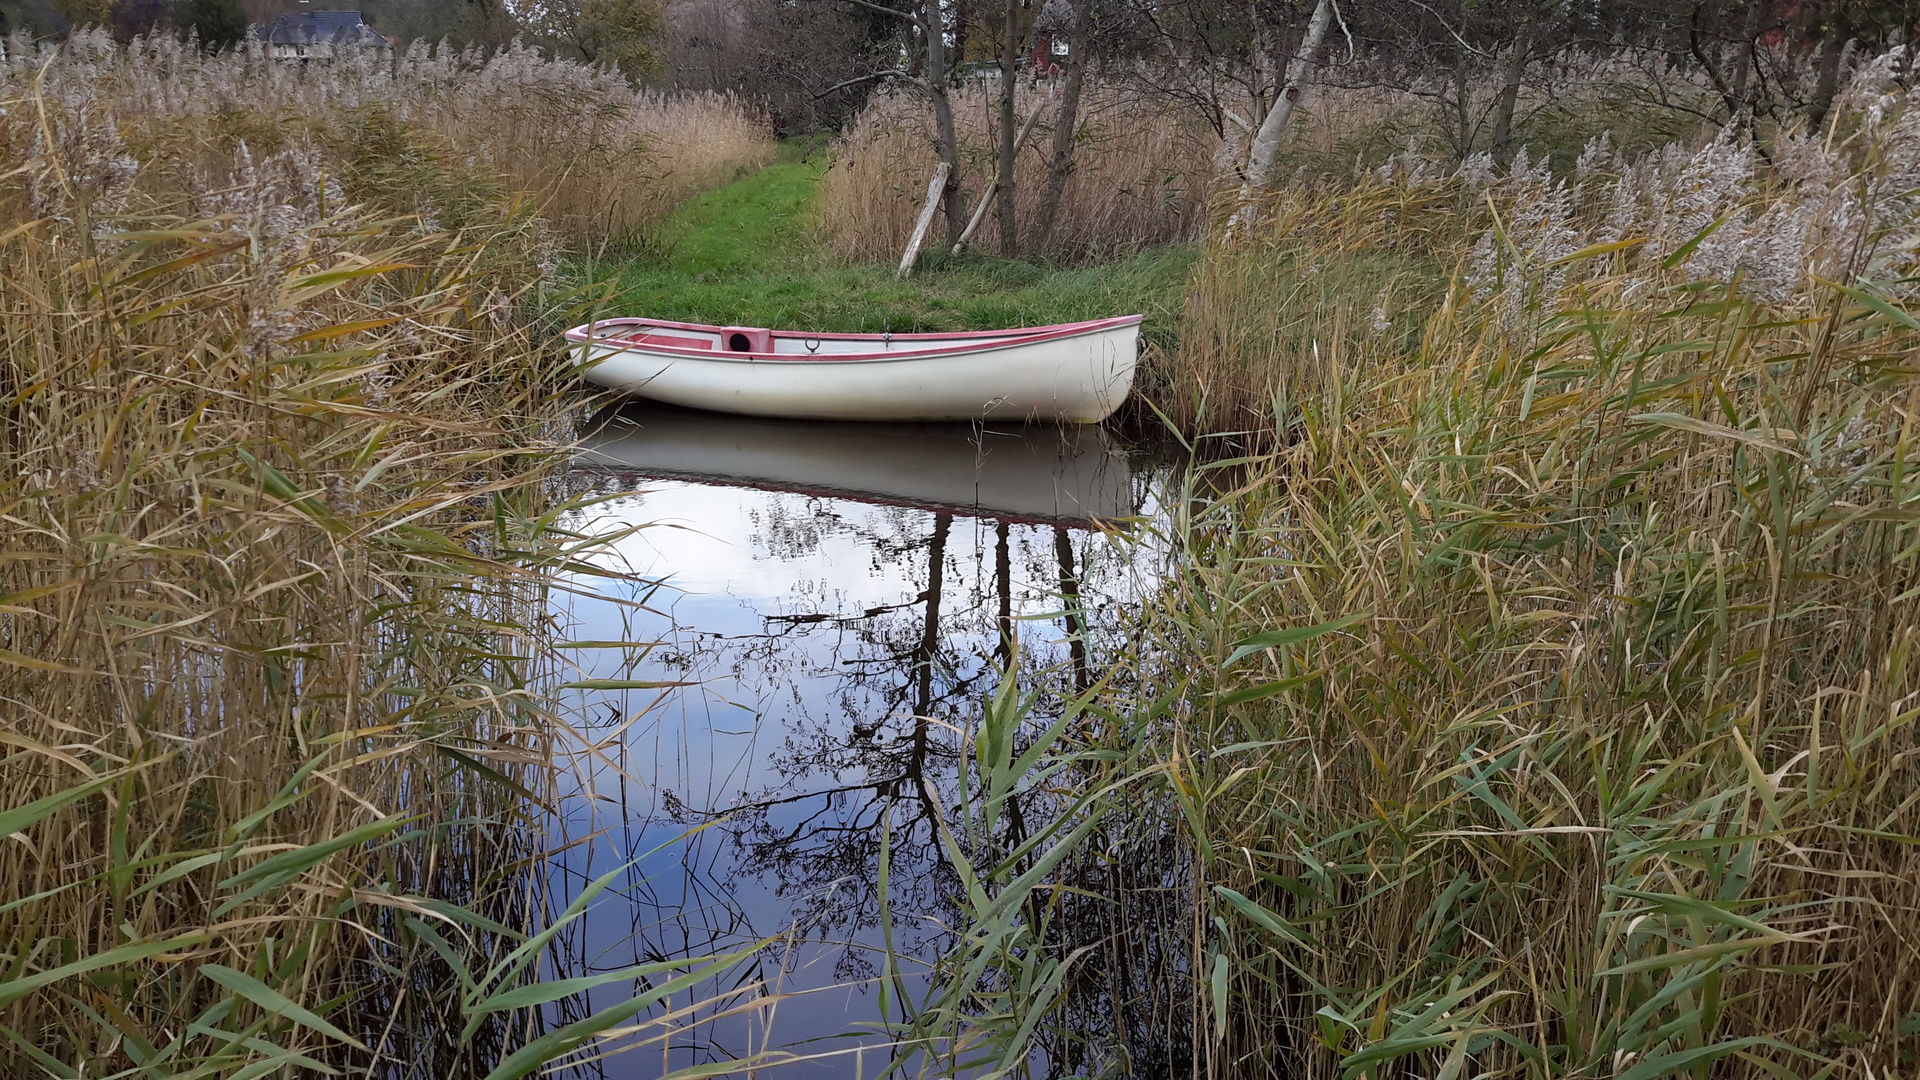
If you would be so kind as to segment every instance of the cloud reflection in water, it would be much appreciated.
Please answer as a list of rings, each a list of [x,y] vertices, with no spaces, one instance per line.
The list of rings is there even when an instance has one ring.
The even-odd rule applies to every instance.
[[[609,760],[585,768],[585,784],[598,798],[571,797],[562,825],[568,838],[599,834],[560,857],[556,909],[588,879],[639,858],[618,896],[610,890],[565,944],[569,975],[782,938],[762,953],[753,975],[784,992],[808,991],[781,1003],[767,1031],[761,1017],[734,1017],[690,1030],[664,1058],[658,1048],[605,1061],[606,1076],[639,1077],[770,1048],[849,1051],[842,1033],[877,1019],[879,825],[891,815],[891,907],[896,945],[930,958],[954,918],[953,883],[938,854],[931,821],[952,802],[957,737],[996,683],[1015,638],[1022,668],[1043,697],[1037,720],[1089,679],[1090,661],[1152,582],[1156,556],[1117,527],[1091,529],[1087,509],[1111,518],[1157,512],[1160,470],[1095,428],[989,432],[959,427],[797,424],[630,407],[581,459],[607,491],[639,490],[600,508],[607,522],[649,525],[617,545],[622,570],[667,586],[598,582],[599,597],[556,596],[554,610],[574,639],[657,643],[579,652],[585,677],[693,682],[682,690],[581,693],[582,720],[606,731],[628,723]],[[782,1076],[854,1076],[856,1063],[849,1053],[776,1070]],[[885,1068],[882,1049],[858,1069],[867,1076]],[[595,993],[594,1009],[619,998],[612,986]]]

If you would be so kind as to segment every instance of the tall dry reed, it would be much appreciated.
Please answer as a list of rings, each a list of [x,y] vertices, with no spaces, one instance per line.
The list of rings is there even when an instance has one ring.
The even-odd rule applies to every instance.
[[[341,90],[338,115],[308,114],[346,74],[256,72],[251,104],[288,118],[279,147],[229,137],[199,94],[211,81],[252,71],[250,58],[206,61],[152,47],[130,59],[85,36],[68,55],[12,54],[0,81],[0,369],[0,828],[0,1072],[12,1077],[317,1075],[341,1067],[394,1076],[525,1075],[633,1014],[602,1016],[544,1034],[539,1006],[574,989],[541,987],[547,906],[545,807],[566,752],[582,748],[540,690],[560,667],[545,617],[545,589],[594,542],[557,527],[567,496],[547,473],[563,363],[525,318],[554,306],[543,277],[554,247],[530,200],[435,136]],[[635,1011],[658,1000],[637,986]]]
[[[1276,394],[1284,388],[1313,385],[1334,350],[1417,350],[1422,326],[1444,294],[1451,260],[1456,260],[1476,213],[1458,188],[1418,175],[1410,183],[1317,183],[1289,186],[1268,201],[1255,225],[1230,243],[1212,243],[1192,271],[1176,348],[1150,354],[1138,388],[1180,429],[1234,434],[1255,446],[1271,436]]]
[[[1772,139],[1767,159],[1739,136],[1627,158],[1596,142],[1567,177],[1523,156],[1502,176],[1482,159],[1455,174],[1398,161],[1356,186],[1287,193],[1266,206],[1260,230],[1210,245],[1204,288],[1245,290],[1248,310],[1208,309],[1211,330],[1229,334],[1275,283],[1315,277],[1358,252],[1430,260],[1457,269],[1423,315],[1379,305],[1383,329],[1347,330],[1391,271],[1339,288],[1300,282],[1288,312],[1216,347],[1222,364],[1241,348],[1272,418],[1270,454],[1217,461],[1190,474],[1157,541],[1175,556],[1126,663],[1042,730],[1007,691],[984,707],[973,741],[979,782],[961,796],[953,819],[994,856],[964,877],[973,923],[935,970],[942,978],[909,1029],[930,1058],[1012,1069],[1043,1055],[1060,1072],[1283,1077],[1891,1077],[1920,1064],[1920,691],[1912,661],[1920,629],[1914,355],[1920,351],[1920,103],[1902,89],[1898,54],[1861,70],[1830,133]],[[992,840],[992,815],[1032,764],[1061,805]],[[1261,341],[1277,332],[1308,346],[1289,361]]]
[[[1920,630],[1914,536],[1915,230],[1920,224],[1920,113],[1886,66],[1857,78],[1832,139],[1782,136],[1767,161],[1735,137],[1627,161],[1596,145],[1570,178],[1520,160],[1506,176],[1385,174],[1354,192],[1353,225],[1418,246],[1448,236],[1461,274],[1411,340],[1323,330],[1311,365],[1270,371],[1279,449],[1204,473],[1177,526],[1187,553],[1150,623],[1160,658],[1140,672],[1156,703],[1135,720],[1165,774],[1156,822],[1185,835],[1192,859],[1176,861],[1195,912],[1159,930],[1186,943],[1195,1066],[1223,1076],[1893,1076],[1920,1061],[1920,761],[1913,654]],[[1304,261],[1327,236],[1305,212],[1337,205],[1303,198],[1276,203],[1252,249],[1284,242]]]
[[[1635,241],[1625,260],[1669,255],[1710,225],[1715,227],[1684,260],[1691,281],[1740,282],[1745,293],[1778,303],[1807,278],[1838,273],[1849,209],[1834,159],[1804,135],[1786,131],[1769,136],[1771,160],[1731,143],[1732,131],[1694,145],[1674,143],[1644,154],[1626,154],[1603,132],[1564,164],[1522,146],[1507,166],[1482,151],[1455,165],[1421,154],[1396,154],[1354,176],[1299,175],[1268,196],[1255,225],[1227,243],[1214,243],[1195,271],[1179,348],[1147,375],[1146,392],[1183,427],[1268,433],[1275,393],[1316,386],[1329,352],[1410,355],[1422,348],[1421,333],[1455,271],[1468,274],[1476,300],[1498,291],[1504,326],[1513,329],[1535,320],[1538,306],[1556,301],[1569,278],[1555,263],[1583,242]],[[1507,249],[1513,235],[1546,247]],[[1871,68],[1858,75],[1859,87],[1876,84]],[[1517,269],[1499,260],[1520,258]]]
[[[540,212],[566,244],[578,250],[631,241],[692,195],[730,181],[771,159],[772,139],[763,120],[729,94],[670,94],[634,89],[619,74],[545,56],[519,45],[491,54],[436,49],[421,43],[390,61],[371,53],[313,66],[275,62],[256,46],[207,57],[164,35],[117,48],[104,34],[87,32],[66,41],[55,96],[89,86],[102,121],[120,127],[135,151],[189,173],[215,165],[242,144],[257,158],[317,139],[358,140],[351,128],[375,113],[535,197]],[[14,79],[24,81],[44,51],[17,37],[9,51]],[[183,189],[209,190],[190,175],[181,177]]]
[[[1191,117],[1117,86],[1089,85],[1083,92],[1074,172],[1066,187],[1049,251],[1034,253],[1067,261],[1085,259],[1198,237],[1214,173],[1217,139]],[[938,157],[933,146],[931,108],[922,98],[902,93],[878,94],[836,142],[833,161],[820,194],[819,227],[826,244],[844,257],[864,259],[898,258],[908,239]],[[995,171],[997,83],[975,80],[955,90],[952,99],[961,146],[961,187],[970,212]],[[1016,192],[1022,229],[1034,219],[1052,143],[1044,117],[1019,158]],[[1021,83],[1021,113],[1058,107],[1059,88],[1049,81]],[[997,229],[989,219],[971,241],[976,248],[992,249]]]

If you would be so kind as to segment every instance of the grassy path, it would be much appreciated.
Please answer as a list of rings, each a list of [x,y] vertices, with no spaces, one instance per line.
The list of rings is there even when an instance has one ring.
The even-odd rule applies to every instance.
[[[657,251],[627,260],[582,264],[577,268],[589,279],[617,281],[617,312],[685,321],[847,332],[984,329],[1053,323],[1132,313],[1148,314],[1148,335],[1164,345],[1171,343],[1195,250],[1187,246],[1161,248],[1100,265],[1063,269],[987,255],[925,256],[912,279],[897,282],[891,266],[847,263],[818,248],[810,229],[812,206],[827,167],[823,154],[803,159],[796,154],[753,175],[696,198],[675,212],[657,234]]]
[[[659,237],[667,257],[652,269],[704,280],[716,275],[743,275],[762,270],[772,261],[789,258],[806,246],[806,218],[824,172],[824,160],[781,160],[757,173],[693,199],[673,213],[663,227]]]

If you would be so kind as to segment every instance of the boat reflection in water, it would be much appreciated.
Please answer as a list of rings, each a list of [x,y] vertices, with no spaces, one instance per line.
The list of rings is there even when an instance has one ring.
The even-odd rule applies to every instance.
[[[608,1059],[603,1075],[638,1080],[769,1050],[816,1057],[766,1070],[768,1078],[880,1076],[889,1059],[877,990],[885,909],[896,948],[923,961],[944,949],[963,889],[942,855],[937,823],[957,810],[962,733],[1015,658],[1038,725],[1089,685],[1158,581],[1150,531],[1125,525],[1157,516],[1164,471],[1099,427],[840,424],[749,419],[635,403],[596,417],[577,457],[576,481],[620,496],[600,505],[601,525],[639,526],[606,557],[628,578],[580,580],[584,594],[556,594],[552,614],[582,646],[575,652],[578,723],[604,741],[563,810],[558,905],[595,877],[627,865],[627,874],[558,945],[571,974],[779,942],[707,992],[760,983],[784,996],[777,1011],[708,1018],[645,1051]],[[614,983],[560,1009],[556,1022],[611,1004],[632,988]]]
[[[761,488],[1034,523],[1084,525],[1091,521],[1119,522],[1138,510],[1128,460],[1106,429],[1096,425],[992,427],[958,424],[860,424],[752,419],[635,402],[602,417],[580,453],[581,466],[646,477]]]

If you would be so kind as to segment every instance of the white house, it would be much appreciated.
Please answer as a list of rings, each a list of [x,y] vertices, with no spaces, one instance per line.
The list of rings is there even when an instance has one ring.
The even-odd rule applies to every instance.
[[[372,50],[386,53],[393,44],[366,24],[360,11],[319,11],[315,10],[283,15],[270,24],[253,28],[255,37],[265,45],[275,60],[328,61],[343,53]]]

